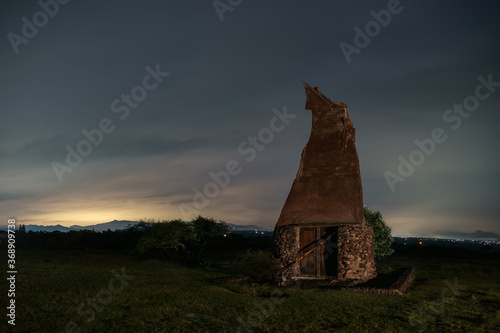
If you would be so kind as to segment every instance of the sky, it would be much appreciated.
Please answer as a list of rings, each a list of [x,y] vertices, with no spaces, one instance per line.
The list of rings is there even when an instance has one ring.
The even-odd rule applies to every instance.
[[[311,112],[305,109],[305,92],[301,80],[318,87],[329,99],[346,103],[354,125],[364,193],[364,204],[381,212],[395,235],[444,234],[451,232],[471,233],[480,230],[500,234],[500,211],[498,191],[500,187],[499,131],[500,81],[499,2],[493,1],[300,1],[223,0],[219,1],[87,1],[47,0],[28,2],[8,0],[1,2],[0,83],[0,225],[14,217],[19,224],[56,225],[88,225],[116,220],[191,218],[200,215],[237,224],[252,224],[273,229],[289,192],[311,129]]]

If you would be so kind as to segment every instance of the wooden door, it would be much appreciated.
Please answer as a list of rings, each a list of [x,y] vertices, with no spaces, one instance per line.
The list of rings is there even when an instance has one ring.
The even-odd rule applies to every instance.
[[[300,228],[300,256],[304,256],[300,262],[300,276],[317,276],[317,261],[316,250],[311,251],[310,253],[306,254],[308,252],[316,246],[316,227],[309,227],[305,228]]]

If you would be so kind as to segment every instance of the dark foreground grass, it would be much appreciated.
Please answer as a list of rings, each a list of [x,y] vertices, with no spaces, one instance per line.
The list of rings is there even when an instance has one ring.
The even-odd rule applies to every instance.
[[[379,270],[387,273],[408,266],[416,266],[416,281],[408,296],[393,296],[364,293],[347,290],[286,288],[276,288],[270,285],[254,285],[248,282],[237,283],[224,280],[228,275],[221,269],[183,266],[162,260],[137,258],[131,254],[40,251],[19,251],[17,255],[16,308],[16,326],[8,325],[6,315],[0,328],[7,332],[253,332],[489,332],[500,332],[500,261],[498,256],[463,254],[434,254],[426,253],[395,255],[379,262]],[[123,268],[126,275],[124,281],[115,280],[113,269],[121,277]]]

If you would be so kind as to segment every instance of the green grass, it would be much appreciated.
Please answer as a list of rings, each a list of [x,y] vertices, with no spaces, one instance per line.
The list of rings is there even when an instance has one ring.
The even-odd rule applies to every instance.
[[[221,268],[190,267],[155,259],[141,259],[130,254],[112,253],[61,252],[36,250],[30,251],[25,250],[17,252],[16,311],[16,327],[9,327],[9,332],[64,332],[68,322],[75,321],[80,332],[300,332],[416,332],[424,330],[428,332],[500,332],[500,262],[499,257],[462,255],[394,255],[379,262],[379,270],[388,273],[406,266],[415,266],[417,279],[408,296],[390,296],[343,290],[321,289],[279,288],[269,285],[229,282],[223,279],[230,276]],[[111,270],[121,271],[123,266],[127,275],[135,276],[121,291],[113,295],[109,304],[101,305],[101,311],[95,311],[95,319],[88,321],[90,314],[79,315],[78,309],[87,299],[96,297],[101,290],[108,289],[110,280],[114,278]],[[448,280],[453,286],[455,279],[463,287],[454,294],[443,280]],[[2,327],[9,326],[5,318]],[[443,290],[447,291],[441,303]],[[225,254],[226,262],[232,257]],[[410,318],[417,324],[411,326]],[[87,304],[82,310],[91,309]]]

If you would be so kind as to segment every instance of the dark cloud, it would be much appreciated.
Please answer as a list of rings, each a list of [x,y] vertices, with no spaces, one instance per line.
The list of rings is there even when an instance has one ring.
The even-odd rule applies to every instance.
[[[7,38],[0,44],[1,76],[0,125],[1,211],[8,215],[16,214],[35,223],[72,220],[69,224],[93,224],[115,219],[132,219],[150,214],[157,218],[178,218],[178,204],[192,201],[193,191],[211,181],[209,172],[223,170],[228,160],[237,160],[244,169],[202,212],[224,220],[273,226],[295,176],[301,153],[310,133],[310,111],[304,109],[305,95],[300,79],[320,88],[331,99],[347,103],[357,134],[357,146],[361,165],[365,203],[382,211],[396,232],[405,233],[442,229],[469,232],[467,220],[477,215],[478,229],[500,233],[497,193],[500,161],[497,155],[500,91],[495,91],[456,131],[443,121],[443,112],[475,92],[479,74],[500,82],[498,2],[464,3],[425,0],[400,2],[403,8],[348,64],[339,46],[341,42],[354,44],[355,25],[363,29],[373,14],[387,8],[387,1],[284,2],[246,1],[226,14],[222,23],[210,2],[199,3],[154,1],[145,3],[129,1],[69,2],[16,53]],[[416,148],[414,140],[427,138],[435,127],[445,128],[448,139],[392,193],[384,177],[385,170],[397,171],[399,155],[406,157]],[[96,128],[102,118],[110,118],[116,127],[60,184],[51,167],[53,161],[64,162],[67,144],[74,148],[84,137],[81,131]],[[250,163],[238,151],[238,145],[269,125],[273,108],[282,109],[285,105],[297,117]],[[147,65],[171,73],[121,121],[110,104],[143,83]],[[0,6],[0,29],[6,37],[9,32],[21,34],[23,15],[31,19],[40,8],[38,4],[4,1]]]
[[[125,138],[121,141],[104,137],[102,143],[96,146],[92,144],[92,153],[88,156],[82,158],[85,160],[90,160],[94,162],[101,159],[111,159],[116,158],[133,159],[143,157],[158,155],[180,155],[185,152],[210,146],[212,140],[209,138],[199,138],[183,140],[169,140],[157,137],[147,137]],[[70,146],[71,150],[78,152],[78,148],[81,141],[89,141],[86,137],[81,134],[80,141],[75,138],[69,139],[66,137],[58,136],[47,139],[38,139],[31,143],[26,144],[16,152],[8,156],[4,153],[7,158],[3,161],[10,165],[19,164],[17,163],[44,166],[51,164],[54,160],[64,164],[68,151],[65,146]]]

